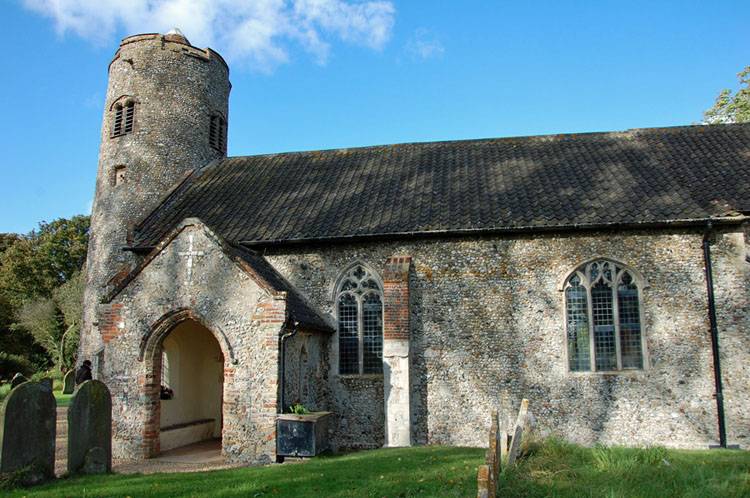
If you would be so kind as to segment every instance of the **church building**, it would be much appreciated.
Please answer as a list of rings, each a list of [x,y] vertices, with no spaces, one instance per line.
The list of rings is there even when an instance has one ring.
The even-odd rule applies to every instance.
[[[110,65],[88,257],[84,318],[79,358],[94,361],[95,376],[107,384],[113,396],[113,451],[116,459],[145,459],[175,447],[210,438],[220,439],[223,457],[232,462],[260,463],[277,461],[277,418],[294,404],[332,413],[326,436],[335,450],[433,444],[484,447],[492,410],[499,409],[503,420],[527,397],[538,431],[582,444],[653,445],[686,448],[748,443],[750,432],[750,188],[750,124],[641,129],[613,132],[401,144],[227,158],[229,67],[217,52],[192,46],[178,30],[167,33],[125,37]]]

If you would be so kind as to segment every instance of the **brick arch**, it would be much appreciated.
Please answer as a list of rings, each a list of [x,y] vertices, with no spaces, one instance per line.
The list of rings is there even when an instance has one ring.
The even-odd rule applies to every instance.
[[[161,402],[160,398],[162,357],[161,352],[164,339],[180,324],[186,321],[193,321],[199,324],[211,333],[217,341],[224,357],[224,382],[226,394],[226,386],[232,379],[234,375],[233,365],[237,363],[232,347],[227,337],[220,329],[208,325],[205,319],[192,309],[182,308],[167,313],[153,323],[149,330],[141,339],[139,360],[144,361],[145,375],[142,380],[142,386],[143,394],[146,399],[142,448],[144,457],[149,458],[157,456],[160,452],[160,442]],[[222,405],[226,406],[226,401],[222,399]]]
[[[139,360],[149,363],[153,360],[155,352],[160,350],[161,344],[166,336],[178,325],[184,321],[191,320],[197,322],[212,333],[218,342],[222,350],[224,357],[228,359],[230,364],[235,364],[237,363],[232,346],[226,335],[220,328],[211,326],[207,322],[200,314],[189,308],[181,308],[166,313],[152,324],[148,331],[141,339],[140,345]]]

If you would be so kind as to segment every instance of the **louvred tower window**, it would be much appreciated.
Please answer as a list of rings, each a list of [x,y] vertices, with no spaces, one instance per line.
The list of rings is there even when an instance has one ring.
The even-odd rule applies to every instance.
[[[113,110],[114,111],[112,133],[112,137],[116,137],[131,133],[134,129],[135,111],[135,103],[132,101],[127,101],[124,103],[116,103]]]
[[[227,147],[227,141],[226,137],[227,133],[227,124],[225,119],[220,114],[215,114],[210,117],[209,136],[209,143],[212,148],[224,154],[226,153]]]

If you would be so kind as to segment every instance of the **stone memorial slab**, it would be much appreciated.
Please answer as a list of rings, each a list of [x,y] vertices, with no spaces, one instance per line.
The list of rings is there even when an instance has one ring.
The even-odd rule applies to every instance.
[[[508,454],[508,467],[513,466],[520,453],[522,438],[526,421],[529,401],[523,398],[519,411],[512,437]]]
[[[0,473],[22,472],[21,481],[27,485],[34,484],[54,477],[55,440],[56,434],[56,402],[51,390],[47,385],[36,382],[24,382],[11,391],[0,407]]]
[[[76,370],[72,369],[65,374],[64,379],[63,394],[73,394],[75,387],[75,371]]]
[[[28,379],[20,373],[16,373],[12,379],[11,382],[11,389],[15,388],[21,384],[28,381]]]
[[[86,473],[90,474],[111,472],[112,451],[111,447],[112,405],[110,391],[103,382],[96,380],[89,380],[80,385],[72,398],[68,413],[68,470],[69,474]]]

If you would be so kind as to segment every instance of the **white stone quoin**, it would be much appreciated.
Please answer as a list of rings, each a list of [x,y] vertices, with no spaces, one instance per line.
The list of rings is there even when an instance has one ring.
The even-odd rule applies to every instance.
[[[409,357],[409,339],[389,339],[384,341],[383,348],[384,374],[384,390],[386,419],[385,421],[386,447],[398,447],[411,446],[410,380]]]

